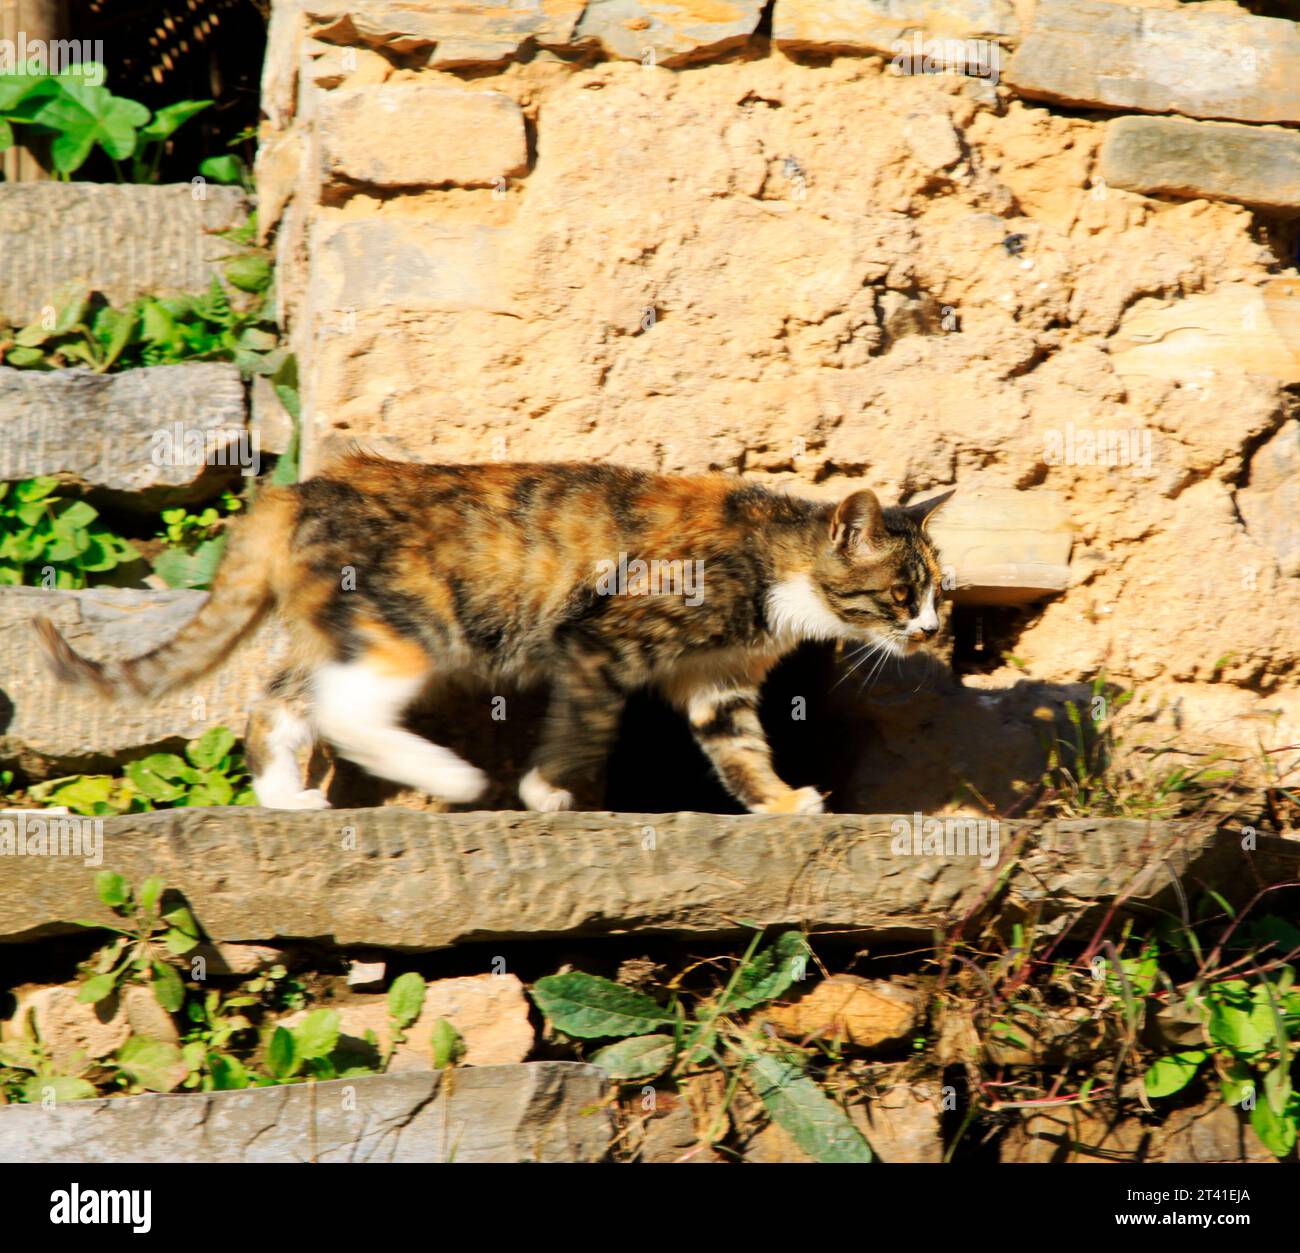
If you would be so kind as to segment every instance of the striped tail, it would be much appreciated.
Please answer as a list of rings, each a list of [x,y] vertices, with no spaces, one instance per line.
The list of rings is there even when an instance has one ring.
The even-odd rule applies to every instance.
[[[61,682],[96,690],[105,698],[157,698],[193,682],[220,665],[245,635],[256,627],[275,600],[273,574],[292,551],[291,538],[297,515],[297,497],[291,488],[266,489],[252,511],[231,528],[229,541],[209,597],[192,620],[170,640],[140,657],[124,661],[94,661],[76,652],[45,616],[35,616],[32,621],[48,665]]]

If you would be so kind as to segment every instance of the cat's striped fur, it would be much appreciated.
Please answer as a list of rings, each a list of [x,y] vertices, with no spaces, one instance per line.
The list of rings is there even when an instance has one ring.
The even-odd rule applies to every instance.
[[[802,500],[724,476],[660,475],[594,464],[502,464],[428,466],[353,454],[303,484],[264,490],[249,516],[235,524],[208,603],[172,641],[130,662],[100,663],[81,657],[41,618],[35,626],[59,676],[115,696],[154,698],[211,671],[270,610],[280,613],[293,643],[292,659],[251,715],[246,744],[257,796],[268,807],[323,807],[320,792],[303,790],[295,755],[318,736],[369,772],[457,803],[475,800],[486,782],[479,769],[402,727],[403,713],[438,674],[472,670],[491,682],[547,680],[553,685],[547,724],[519,793],[534,810],[571,806],[570,784],[602,764],[630,690],[656,686],[684,715],[727,789],[753,812],[819,811],[823,799],[812,787],[792,788],[775,775],[757,713],[761,684],[776,660],[806,639],[844,639],[902,656],[938,631],[941,594],[938,557],[924,530],[925,517],[945,498],[884,510],[870,491],[857,491],[837,505]]]

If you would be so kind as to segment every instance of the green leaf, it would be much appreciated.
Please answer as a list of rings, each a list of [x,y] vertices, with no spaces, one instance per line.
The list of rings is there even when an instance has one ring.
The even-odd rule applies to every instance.
[[[118,1065],[132,1081],[151,1091],[166,1092],[174,1090],[186,1077],[187,1069],[179,1047],[173,1043],[139,1035],[132,1035],[118,1052],[116,1059]]]
[[[439,1018],[433,1025],[431,1036],[433,1065],[435,1069],[446,1069],[455,1066],[466,1054],[466,1043],[453,1024],[445,1018]]]
[[[206,158],[199,166],[200,174],[213,181],[224,184],[238,184],[242,182],[244,165],[239,158],[229,155]]]
[[[11,114],[18,112],[22,103],[33,96],[43,100],[57,87],[57,81],[47,76],[41,77],[23,73],[0,75],[0,112]]]
[[[19,329],[14,336],[14,341],[18,346],[33,348],[40,347],[57,334],[54,329],[45,327],[41,322],[36,322]]]
[[[1296,1123],[1291,1117],[1274,1113],[1267,1100],[1258,1101],[1251,1113],[1250,1123],[1267,1149],[1279,1158],[1286,1158],[1295,1147],[1297,1135]]]
[[[1248,1093],[1254,1093],[1256,1089],[1256,1074],[1247,1064],[1240,1062],[1234,1062],[1228,1068],[1227,1075],[1222,1079],[1220,1089],[1224,1103],[1234,1106],[1239,1105]]]
[[[207,1060],[207,1067],[212,1080],[212,1090],[236,1090],[248,1087],[250,1080],[247,1070],[238,1059],[224,1054],[210,1053]]]
[[[38,1104],[43,1103],[48,1096],[52,1096],[56,1103],[68,1101],[94,1098],[97,1094],[95,1089],[87,1080],[66,1076],[43,1076],[37,1075],[26,1081],[22,1090],[24,1100],[29,1103]]]
[[[178,548],[167,548],[154,559],[153,569],[170,587],[205,589],[210,586],[225,549],[226,535],[222,534],[197,546],[192,552]]]
[[[214,102],[210,100],[196,101],[188,100],[173,103],[157,110],[152,119],[140,131],[141,137],[151,141],[162,141],[171,136],[185,121],[211,106]]]
[[[95,883],[96,893],[104,904],[115,909],[125,905],[130,897],[130,888],[124,877],[112,871],[102,871],[96,876]]]
[[[674,1039],[669,1035],[651,1034],[628,1038],[598,1050],[587,1060],[607,1071],[611,1079],[618,1081],[632,1081],[652,1078],[661,1074],[671,1065],[674,1055]]]
[[[269,258],[259,253],[250,253],[235,258],[226,265],[223,271],[225,277],[232,285],[246,292],[258,292],[264,290],[271,280],[272,272]]]
[[[1213,1004],[1207,1025],[1208,1032],[1213,1041],[1235,1052],[1250,1055],[1267,1048],[1273,1034],[1273,1023],[1267,1006],[1255,1005],[1248,1011],[1240,1006],[1221,1000]]]
[[[20,1040],[0,1043],[0,1065],[31,1071],[38,1071],[45,1060],[41,1051],[33,1042]]]
[[[165,912],[161,916],[163,921],[184,934],[198,940],[200,936],[199,928],[189,908],[184,905],[179,905]]]
[[[132,341],[138,326],[138,320],[135,314],[129,311],[121,313],[111,310],[105,310],[97,322],[97,329],[102,328],[105,336],[104,343],[104,355],[96,369],[101,373],[108,371],[118,360],[128,344]]]
[[[39,348],[14,347],[4,358],[5,364],[17,369],[49,368],[45,355]]]
[[[0,118],[0,151],[6,150],[13,146],[14,138],[12,128],[9,123],[4,118]]]
[[[233,732],[223,725],[217,725],[208,729],[202,736],[188,744],[186,748],[186,756],[193,765],[202,769],[212,769],[231,751],[237,740]]]
[[[191,781],[197,777],[192,770],[182,759],[173,754],[156,754],[127,763],[124,773],[137,790],[154,802],[172,802],[184,795],[184,782]]]
[[[784,933],[767,949],[757,954],[743,969],[724,1007],[727,1011],[749,1008],[781,996],[791,985],[811,956],[811,951],[803,935],[795,930]]]
[[[281,1080],[289,1078],[298,1065],[294,1035],[284,1027],[276,1027],[267,1050],[267,1070],[275,1078]]]
[[[27,503],[42,500],[53,494],[60,487],[57,478],[50,476],[41,476],[32,479],[21,481],[14,486],[13,494],[15,499]]]
[[[337,1012],[331,1009],[320,1009],[310,1012],[303,1021],[293,1029],[295,1056],[302,1060],[307,1060],[326,1057],[337,1047],[339,1032],[339,1017]]]
[[[529,992],[540,1010],[557,1029],[572,1037],[583,1038],[619,1037],[646,1034],[661,1026],[675,1022],[674,1015],[644,994],[601,977],[575,971],[538,979]]]
[[[135,148],[138,129],[149,121],[149,110],[137,102],[114,96],[106,87],[65,79],[60,80],[61,93],[54,96],[35,114],[33,121],[58,132],[51,143],[51,160],[60,174],[72,174],[85,162],[96,143],[113,159],[120,160],[130,157]]]
[[[152,965],[154,978],[151,985],[155,998],[160,1006],[169,1013],[175,1013],[180,1010],[184,1001],[185,991],[183,981],[174,967],[156,959]]]
[[[1147,1094],[1152,1097],[1165,1097],[1180,1091],[1193,1079],[1199,1067],[1209,1054],[1203,1050],[1188,1050],[1157,1059],[1145,1072],[1144,1083]]]
[[[870,1147],[844,1111],[824,1094],[815,1082],[789,1061],[770,1054],[757,1054],[748,1061],[747,1069],[760,1097],[773,1120],[785,1130],[805,1152],[819,1162],[838,1163],[868,1163],[873,1159]]]
[[[84,501],[76,500],[69,503],[59,511],[56,521],[61,526],[74,529],[80,529],[87,526],[98,517],[98,512],[91,506]]]
[[[388,991],[386,1001],[388,1016],[397,1022],[399,1029],[404,1029],[414,1023],[422,1011],[426,987],[425,981],[417,972],[406,972],[394,980]]]

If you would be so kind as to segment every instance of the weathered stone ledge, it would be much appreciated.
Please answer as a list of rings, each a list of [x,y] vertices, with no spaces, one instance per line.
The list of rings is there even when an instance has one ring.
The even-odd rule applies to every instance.
[[[1206,12],[1190,5],[1159,9],[1095,0],[1037,0],[1032,25],[1007,69],[1006,82],[1019,95],[1056,103],[1253,122],[1300,122],[1300,26],[1290,20],[1239,13]]]
[[[443,1072],[411,1072],[314,1083],[188,1095],[155,1095],[65,1102],[48,1109],[36,1103],[0,1107],[0,1162],[190,1162],[427,1162],[498,1163],[528,1161],[589,1162],[605,1159],[612,1133],[609,1111],[601,1106],[609,1082],[600,1068],[575,1062],[551,1061],[524,1064],[460,1068],[450,1077]]]
[[[188,688],[155,701],[111,704],[94,695],[58,683],[43,663],[31,625],[33,614],[46,613],[76,648],[97,659],[120,659],[138,655],[174,636],[205,602],[208,593],[188,590],[156,591],[104,588],[64,592],[29,588],[0,588],[0,654],[6,661],[0,676],[0,762],[16,765],[34,780],[68,772],[102,770],[125,758],[198,737],[213,724],[225,724],[241,735],[250,701],[274,672],[276,658],[284,645],[284,636],[273,624],[261,629],[217,671]]]
[[[923,938],[986,905],[1007,875],[1000,912],[1039,911],[1041,925],[1115,903],[1127,910],[1173,903],[1178,878],[1211,885],[1228,896],[1300,876],[1300,844],[1260,836],[1254,851],[1243,851],[1238,837],[1187,824],[1111,819],[1001,824],[1000,852],[1010,869],[980,865],[979,858],[892,851],[902,820],[886,815],[724,816],[696,813],[641,814],[484,812],[438,815],[386,808],[305,813],[246,809],[175,810],[103,820],[102,864],[136,882],[153,873],[184,894],[208,937],[215,942],[307,940],[418,951],[475,941],[626,934],[721,935],[740,933],[748,923],[792,925],[877,938]],[[75,931],[74,919],[107,916],[94,895],[95,868],[76,856],[0,856],[0,943]]]
[[[239,226],[247,217],[250,202],[241,190],[209,183],[197,189],[189,183],[157,186],[50,182],[0,183],[0,322],[23,326],[39,319],[43,308],[71,289],[95,289],[117,306],[145,295],[179,294],[205,290],[233,246],[215,233]]]
[[[472,7],[449,0],[306,0],[302,7],[310,36],[325,43],[365,46],[398,54],[428,51],[427,68],[444,70],[498,64],[517,56],[530,41],[543,49],[594,50],[607,57],[672,68],[726,55],[747,44],[760,27],[765,0],[737,0],[725,5],[659,0],[557,0],[544,6],[521,3]],[[1019,35],[1019,23],[1011,0],[857,0],[853,3],[827,3],[823,0],[776,0],[772,38],[791,52],[891,52],[895,43],[916,33],[927,39],[989,39],[1011,45]]]
[[[39,371],[0,367],[0,480],[9,481],[53,474],[78,487],[108,492],[123,506],[148,511],[203,498],[221,478],[235,477],[243,469],[256,473],[255,450],[246,433],[246,397],[238,369],[229,363],[195,363],[141,368],[105,375],[82,369]]]
[[[1109,123],[1100,155],[1100,171],[1107,185],[1143,194],[1226,200],[1289,216],[1300,213],[1300,134],[1279,128],[1262,128],[1231,123],[1190,121],[1177,118],[1124,116]]]

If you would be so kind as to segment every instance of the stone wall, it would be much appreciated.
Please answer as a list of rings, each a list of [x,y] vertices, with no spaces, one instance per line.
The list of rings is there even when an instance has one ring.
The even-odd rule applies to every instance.
[[[997,647],[958,692],[906,703],[914,674],[858,700],[897,755],[888,770],[864,758],[844,796],[854,806],[925,779],[934,793],[982,765],[1031,768],[1034,707],[1055,704],[1100,670],[1140,694],[1128,710],[1148,735],[1247,754],[1299,741],[1300,431],[1290,387],[1300,380],[1300,286],[1293,263],[1300,198],[1300,27],[1226,3],[1118,5],[1101,0],[777,0],[771,5],[558,0],[468,9],[445,0],[276,0],[265,76],[259,182],[260,228],[275,240],[283,315],[302,364],[307,471],[346,439],[422,460],[603,459],[668,470],[724,469],[821,497],[868,484],[897,499],[956,484],[960,500],[996,498],[984,564],[1006,565],[996,522],[1066,517],[1065,553],[1036,560],[1055,571],[1003,625]],[[961,560],[978,565],[983,541],[965,537]],[[979,604],[1016,603],[986,589]]]

